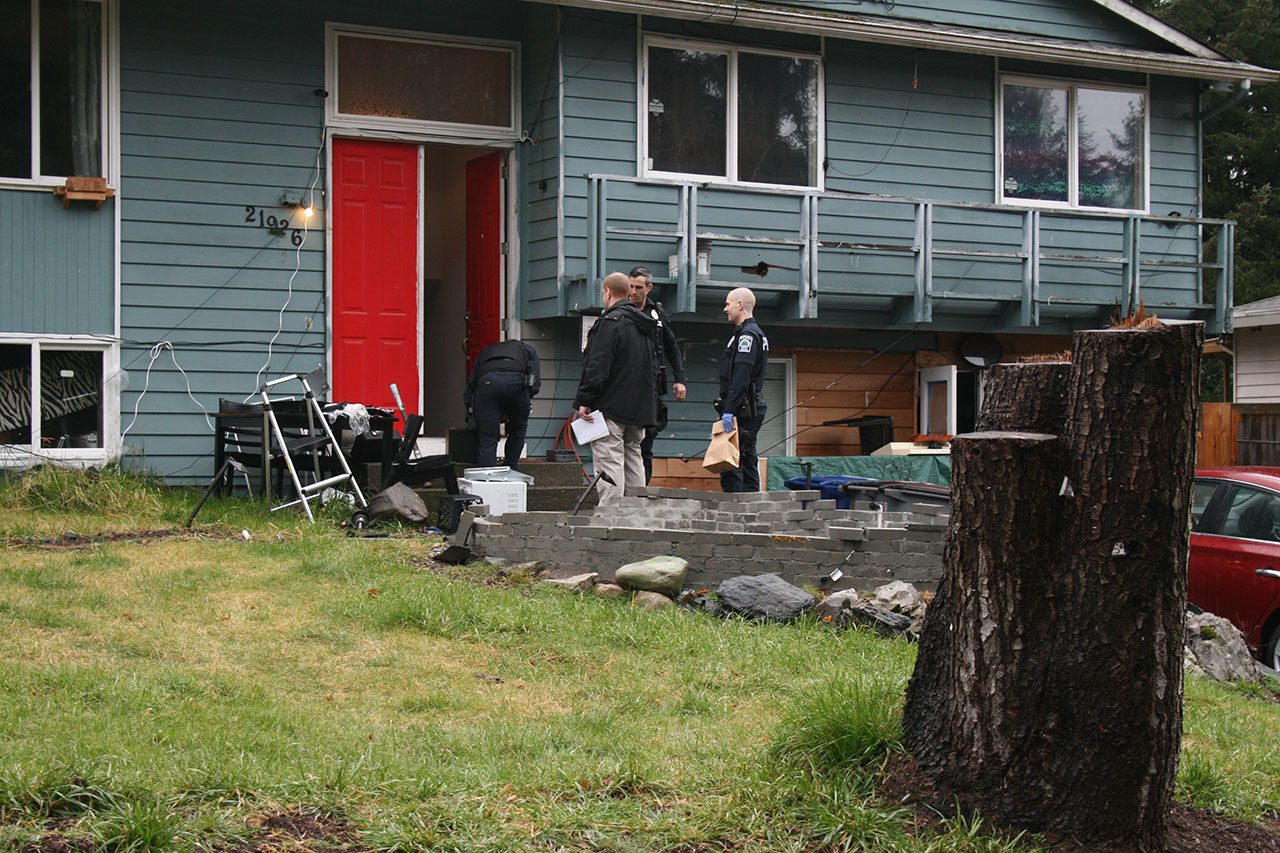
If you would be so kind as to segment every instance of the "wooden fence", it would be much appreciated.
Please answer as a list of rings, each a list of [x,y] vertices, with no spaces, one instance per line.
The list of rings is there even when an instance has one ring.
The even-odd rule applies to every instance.
[[[1197,438],[1197,449],[1196,468],[1228,466],[1236,464],[1237,452],[1237,437],[1240,420],[1240,412],[1230,403],[1203,403],[1201,407],[1201,428]]]
[[[1235,464],[1244,465],[1280,466],[1280,412],[1269,406],[1270,411],[1251,411],[1247,406],[1243,411],[1239,411],[1237,416],[1239,420],[1237,447],[1237,460]]]

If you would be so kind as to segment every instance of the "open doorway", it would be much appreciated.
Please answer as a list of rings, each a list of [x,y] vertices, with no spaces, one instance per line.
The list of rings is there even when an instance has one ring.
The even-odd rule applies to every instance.
[[[504,220],[500,164],[507,154],[490,149],[444,144],[424,145],[424,222],[423,355],[425,398],[422,408],[424,436],[443,437],[449,428],[462,426],[465,414],[462,399],[469,368],[469,353],[500,339],[503,271],[501,262],[502,224]]]
[[[409,411],[423,414],[423,437],[443,439],[449,428],[464,424],[462,396],[472,354],[500,339],[504,300],[506,222],[503,170],[508,151],[460,145],[340,138],[333,143],[333,331],[332,370],[336,399],[391,406],[387,383],[396,382]]]

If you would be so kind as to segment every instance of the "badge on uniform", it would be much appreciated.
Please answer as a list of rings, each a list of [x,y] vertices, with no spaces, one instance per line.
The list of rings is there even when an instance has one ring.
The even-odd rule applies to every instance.
[[[752,349],[752,337],[749,335],[740,335],[738,342],[738,353],[749,353]]]

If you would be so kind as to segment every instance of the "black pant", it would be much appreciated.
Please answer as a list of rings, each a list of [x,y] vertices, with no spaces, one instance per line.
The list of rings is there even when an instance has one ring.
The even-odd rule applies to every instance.
[[[668,414],[667,408],[660,398],[658,405],[658,424],[645,427],[645,433],[641,443],[641,449],[646,485],[650,482],[652,476],[653,446],[656,438],[660,432],[664,430],[667,424]]]
[[[739,417],[736,422],[738,433],[740,456],[740,468],[722,473],[720,477],[722,490],[727,493],[732,492],[757,492],[761,490],[759,475],[756,436],[763,423],[765,413],[762,405],[755,418]]]
[[[507,431],[504,463],[512,468],[516,467],[525,441],[530,411],[530,403],[523,375],[509,371],[497,371],[483,375],[477,380],[473,406],[478,436],[478,466],[491,467],[496,465],[496,453],[499,436],[499,426],[503,417],[507,418]]]

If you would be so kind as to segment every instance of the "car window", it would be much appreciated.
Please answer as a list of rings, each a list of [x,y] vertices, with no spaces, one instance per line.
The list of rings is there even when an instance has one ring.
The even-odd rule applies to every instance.
[[[1280,541],[1280,495],[1244,486],[1237,486],[1229,497],[1220,532],[1224,535],[1263,541]]]
[[[1211,480],[1195,480],[1193,488],[1191,516],[1192,514],[1192,529],[1197,532],[1214,532],[1211,518],[1205,518],[1205,513],[1214,494],[1220,485],[1219,481]]]

